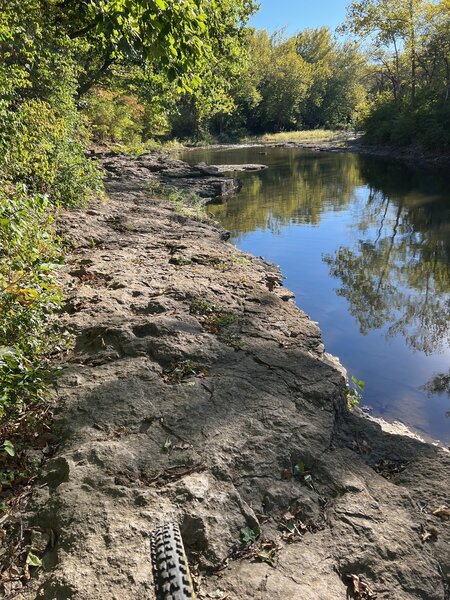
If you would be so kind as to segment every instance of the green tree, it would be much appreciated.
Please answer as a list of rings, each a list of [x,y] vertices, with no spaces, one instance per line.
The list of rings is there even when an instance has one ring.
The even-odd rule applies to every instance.
[[[302,119],[305,126],[310,128],[323,127],[336,127],[350,125],[353,121],[357,106],[365,99],[365,93],[364,78],[366,74],[366,59],[361,53],[357,44],[350,42],[336,42],[328,28],[324,27],[318,29],[306,29],[298,34],[296,40],[297,50],[300,56],[311,66],[313,75],[312,82],[302,109]]]
[[[367,139],[378,143],[421,144],[428,147],[445,148],[450,147],[450,105],[449,101],[450,63],[450,6],[448,0],[374,0],[363,2],[354,0],[348,10],[347,21],[343,29],[371,42],[372,50],[374,80],[368,103],[361,112],[361,127],[367,131]]]
[[[79,57],[82,68],[80,76],[79,95],[84,94],[96,83],[106,76],[114,64],[135,64],[148,65],[165,72],[170,80],[174,80],[186,90],[192,89],[200,83],[198,72],[205,63],[232,51],[244,24],[256,7],[252,0],[152,0],[96,0],[81,3],[75,0],[52,0],[47,10],[51,9],[51,21],[64,29],[71,40],[79,39],[85,41],[85,50]]]
[[[429,0],[354,0],[348,8],[346,25],[344,29],[358,36],[371,39],[377,49],[386,48],[392,49],[393,58],[392,79],[394,96],[400,96],[405,93],[407,87],[410,91],[410,95],[413,105],[415,100],[417,81],[417,51],[419,40],[426,22],[426,9],[430,4]],[[408,59],[409,66],[407,76],[403,79],[401,65],[402,46],[404,50],[403,57]]]
[[[253,63],[251,77],[257,79],[256,88],[260,100],[254,110],[253,117],[248,118],[250,127],[253,131],[280,131],[295,128],[301,126],[301,106],[305,99],[312,81],[312,75],[311,68],[296,50],[295,38],[284,39],[282,31],[270,36],[264,31],[255,32],[249,48],[250,59]]]

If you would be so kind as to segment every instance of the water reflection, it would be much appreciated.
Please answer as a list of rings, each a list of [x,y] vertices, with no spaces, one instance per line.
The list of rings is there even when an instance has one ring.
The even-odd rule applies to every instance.
[[[402,334],[409,346],[428,354],[444,348],[448,343],[450,331],[450,200],[444,196],[443,182],[430,175],[417,176],[411,169],[355,155],[300,155],[291,153],[286,160],[263,173],[246,178],[240,201],[214,207],[211,211],[222,224],[237,235],[257,229],[268,229],[278,234],[287,223],[319,224],[323,215],[332,211],[342,211],[354,202],[358,207],[352,225],[360,237],[355,246],[343,244],[333,253],[322,257],[330,269],[330,274],[341,282],[337,294],[347,299],[350,313],[357,319],[362,334],[387,326],[386,337]]]
[[[354,155],[323,155],[319,161],[314,154],[301,155],[285,152],[280,155],[287,160],[279,160],[279,156],[274,155],[264,156],[259,162],[267,163],[269,158],[271,168],[263,172],[244,177],[243,189],[239,196],[239,202],[233,201],[226,204],[212,207],[211,211],[217,219],[235,234],[267,228],[273,231],[279,231],[281,226],[291,222],[319,225],[323,211],[338,211],[344,209],[352,199],[356,188],[363,183],[359,166],[358,157]],[[247,153],[241,152],[244,162]],[[215,155],[214,160],[221,158]],[[250,201],[257,198],[257,202]]]
[[[257,174],[244,174],[241,194],[225,204],[211,207],[212,215],[231,231],[238,246],[280,263],[291,288],[302,295],[298,303],[320,322],[328,349],[342,358],[345,365],[366,381],[370,400],[380,414],[399,419],[444,439],[450,440],[449,420],[442,424],[442,415],[448,409],[440,398],[440,390],[432,384],[446,381],[450,352],[450,196],[447,179],[419,169],[412,169],[384,160],[348,154],[316,153],[276,148],[266,150],[262,156],[256,148],[188,155],[190,162],[202,160],[212,163],[264,162],[270,168]],[[426,409],[427,395],[433,398],[434,407]]]
[[[348,299],[350,313],[359,321],[361,333],[365,334],[370,329],[388,326],[386,334],[388,338],[401,333],[409,346],[427,354],[441,350],[448,344],[450,331],[450,305],[449,232],[448,228],[449,206],[442,200],[421,202],[423,197],[415,190],[387,194],[385,189],[376,189],[368,179],[369,191],[367,202],[361,211],[356,225],[362,237],[358,240],[356,247],[342,246],[332,255],[327,255],[323,258],[330,268],[330,274],[342,283],[336,293]]]

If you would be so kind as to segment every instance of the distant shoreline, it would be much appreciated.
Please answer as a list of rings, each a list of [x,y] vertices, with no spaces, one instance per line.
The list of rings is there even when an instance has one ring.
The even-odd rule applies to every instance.
[[[259,147],[303,148],[319,152],[346,152],[391,159],[405,163],[441,169],[450,166],[450,153],[439,153],[428,151],[415,147],[397,147],[372,145],[364,144],[359,137],[344,140],[315,142],[297,142],[293,141],[273,142],[260,141],[225,144],[208,144],[196,146],[182,146],[168,150],[170,154],[182,151],[193,151],[203,149],[214,150]]]

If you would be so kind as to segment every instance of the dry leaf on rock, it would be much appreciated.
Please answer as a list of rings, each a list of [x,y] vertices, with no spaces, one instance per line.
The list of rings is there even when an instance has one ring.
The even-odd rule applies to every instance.
[[[281,476],[283,480],[291,480],[293,476],[292,470],[288,469],[283,469],[281,473]]]
[[[444,506],[441,506],[432,511],[432,514],[436,516],[443,517],[450,517],[450,508],[446,507],[448,506],[442,505]]]
[[[350,584],[352,587],[352,592],[357,600],[371,600],[376,598],[376,594],[367,581],[362,575],[356,575],[352,574],[347,577],[350,579]]]
[[[259,551],[256,555],[257,558],[263,562],[264,562],[275,568],[277,563],[277,554],[279,550],[278,544],[274,541],[268,541],[263,543],[262,543]]]
[[[421,536],[421,540],[423,543],[433,538],[437,537],[438,533],[438,530],[434,527],[428,527],[428,529],[424,530],[424,531]]]

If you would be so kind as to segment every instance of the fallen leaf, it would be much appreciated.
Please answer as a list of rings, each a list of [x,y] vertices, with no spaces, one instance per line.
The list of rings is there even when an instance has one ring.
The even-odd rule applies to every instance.
[[[282,513],[281,517],[286,521],[290,521],[295,519],[295,515],[293,515],[289,508],[288,510],[283,513]]]
[[[262,550],[257,554],[257,558],[273,567],[276,567],[276,555],[275,550]]]
[[[349,577],[352,581],[353,587],[353,591],[358,594],[360,594],[361,590],[360,581],[359,577],[356,575],[350,575]]]
[[[448,506],[442,505],[444,506],[441,506],[432,511],[432,514],[436,516],[443,517],[449,517],[450,515],[450,508],[446,507]]]
[[[292,471],[289,469],[283,469],[281,473],[281,475],[282,479],[287,480],[288,480],[292,479],[293,475]]]
[[[33,552],[29,551],[26,560],[26,564],[33,567],[40,567],[42,566],[42,562],[40,558],[32,553]]]
[[[259,523],[264,523],[270,520],[270,516],[265,514],[259,513],[255,513],[256,516]]]
[[[421,541],[424,543],[432,538],[437,537],[438,532],[436,528],[434,527],[429,527],[429,528],[425,530],[421,536]]]
[[[351,584],[353,587],[353,593],[358,600],[373,600],[376,598],[376,594],[364,577],[361,575],[352,574],[347,577],[351,580],[350,586]]]
[[[190,448],[192,446],[188,443],[186,442],[182,442],[184,443],[178,444],[179,445],[175,446],[175,449],[186,450]]]

